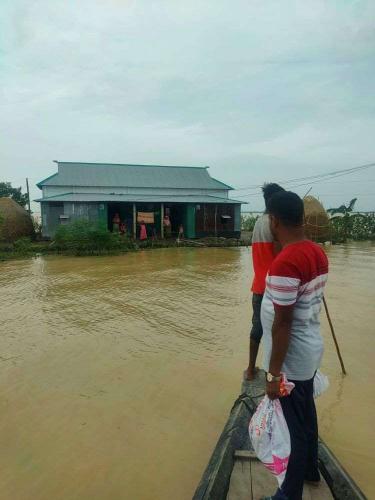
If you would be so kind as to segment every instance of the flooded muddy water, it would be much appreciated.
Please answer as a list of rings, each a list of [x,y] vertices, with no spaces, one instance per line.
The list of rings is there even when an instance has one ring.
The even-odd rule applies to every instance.
[[[0,471],[1,500],[113,500],[190,499],[240,389],[241,374],[246,365],[250,316],[251,249],[172,249],[148,251],[113,257],[89,258],[50,257],[0,263],[0,315],[1,319],[0,352]],[[373,474],[375,347],[374,337],[375,265],[375,246],[365,243],[328,248],[331,270],[326,296],[349,375],[343,379],[325,317],[322,322],[326,346],[323,368],[330,378],[331,388],[318,402],[321,435],[370,498],[375,498],[375,479]]]

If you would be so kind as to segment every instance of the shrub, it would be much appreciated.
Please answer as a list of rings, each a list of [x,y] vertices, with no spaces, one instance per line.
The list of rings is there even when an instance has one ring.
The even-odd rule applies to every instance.
[[[375,215],[371,214],[361,214],[360,213],[349,215],[347,214],[341,217],[335,217],[331,219],[332,231],[332,240],[336,243],[346,242],[347,238],[359,241],[362,240],[375,240]]]
[[[26,237],[22,237],[13,243],[14,249],[17,253],[21,254],[25,254],[29,253],[32,249],[32,243],[30,238]]]
[[[97,255],[109,253],[115,253],[119,251],[125,251],[134,247],[134,243],[124,236],[116,233],[111,233],[104,224],[96,223],[82,219],[74,222],[68,225],[63,225],[58,228],[55,235],[53,246],[59,250],[71,252],[77,255]]]

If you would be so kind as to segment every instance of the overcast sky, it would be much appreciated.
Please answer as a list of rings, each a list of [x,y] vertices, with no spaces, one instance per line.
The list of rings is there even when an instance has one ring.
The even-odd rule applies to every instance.
[[[239,188],[270,181],[280,181],[375,162],[375,2],[354,0],[321,1],[244,0],[100,0],[1,0],[0,54],[1,121],[0,138],[0,178],[22,186],[27,175],[30,179],[33,199],[41,194],[34,184],[57,170],[53,160],[70,161],[167,164],[209,166],[211,175]],[[355,196],[359,199],[357,209],[375,210],[375,167],[357,174],[313,185],[313,192],[327,206],[337,206]],[[252,190],[231,193],[249,202],[248,209],[262,209],[262,198]],[[303,195],[308,186],[295,189]]]

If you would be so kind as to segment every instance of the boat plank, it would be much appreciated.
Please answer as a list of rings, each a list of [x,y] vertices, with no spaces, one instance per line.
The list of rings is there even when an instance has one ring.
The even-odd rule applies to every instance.
[[[233,469],[230,481],[229,492],[228,490],[227,500],[252,500],[253,498],[251,488],[250,461],[246,460],[236,460]]]
[[[304,485],[303,500],[331,500],[334,498],[324,478],[323,477],[318,487],[307,484]]]
[[[254,500],[258,500],[264,496],[270,496],[274,494],[277,488],[277,481],[261,462],[253,460],[250,462],[251,470],[251,475],[253,498]]]
[[[248,460],[252,459],[257,460],[257,457],[254,451],[248,450],[236,450],[234,454],[234,457],[237,459],[241,459]]]
[[[277,488],[277,482],[275,478],[264,466],[260,461],[254,460],[252,454],[248,454],[247,460],[246,455],[242,453],[236,454],[237,458],[235,462],[231,477],[229,490],[227,500],[250,500],[248,499],[258,500],[264,496],[270,496],[274,494]],[[304,485],[303,500],[333,500],[332,493],[323,477],[318,487],[307,484]]]

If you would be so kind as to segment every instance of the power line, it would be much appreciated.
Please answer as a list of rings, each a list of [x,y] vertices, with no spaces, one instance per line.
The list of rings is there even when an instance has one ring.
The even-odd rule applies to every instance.
[[[288,189],[292,189],[300,187],[313,185],[328,181],[344,176],[348,175],[354,172],[358,172],[359,170],[363,170],[375,166],[375,163],[359,167],[355,167],[351,169],[347,169],[339,171],[336,171],[336,174],[331,173],[329,174],[323,174],[323,177],[316,180],[312,180],[304,183],[288,185]],[[260,193],[249,193],[245,195],[236,195],[237,198],[246,198],[254,196],[259,196]],[[303,178],[300,178],[300,180],[316,179],[318,177],[322,177],[322,176],[311,176]],[[278,181],[282,184],[286,185],[284,184],[292,183],[292,179],[288,181]],[[252,189],[259,189],[263,186],[259,186]],[[330,177],[326,176],[330,175]]]
[[[318,174],[311,176],[306,176],[277,182],[281,184],[289,184],[301,181],[314,180],[320,179],[320,181],[338,177],[351,174],[360,171],[368,169],[375,166],[375,163],[367,164],[355,167],[333,171],[322,174]],[[253,190],[257,189],[262,188],[262,185],[254,185],[250,186],[236,189],[235,191],[242,191]],[[298,186],[290,186],[293,187],[299,187]],[[300,185],[306,185],[305,183]]]

